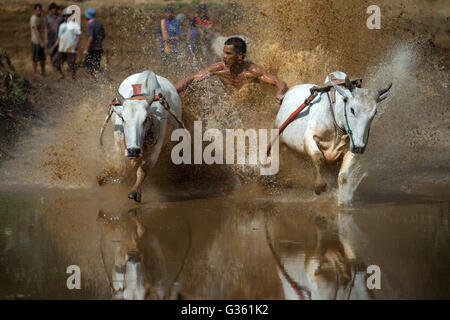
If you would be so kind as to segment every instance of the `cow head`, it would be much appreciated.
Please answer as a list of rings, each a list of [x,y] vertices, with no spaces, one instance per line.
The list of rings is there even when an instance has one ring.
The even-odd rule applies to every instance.
[[[151,105],[153,101],[154,94],[150,94],[149,98],[139,97],[142,99],[128,99],[126,100],[121,97],[117,97],[122,104],[118,106],[113,106],[114,112],[121,118],[123,125],[123,129],[125,141],[125,156],[129,158],[138,158],[142,156],[146,136],[150,129],[152,124],[152,120],[150,110]]]
[[[377,111],[377,104],[385,99],[389,96],[392,83],[386,88],[381,90],[374,90],[355,87],[346,76],[346,90],[332,82],[332,83],[337,92],[342,96],[341,101],[344,112],[342,113],[344,126],[350,137],[350,152],[362,154],[367,146],[371,123]]]

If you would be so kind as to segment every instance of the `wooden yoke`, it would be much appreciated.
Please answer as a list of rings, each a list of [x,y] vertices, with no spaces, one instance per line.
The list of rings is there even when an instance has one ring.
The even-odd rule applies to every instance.
[[[315,92],[321,93],[330,91],[331,88],[333,88],[333,86],[332,84],[328,82],[328,83],[319,86],[315,86],[310,89],[311,94],[313,94]],[[362,84],[362,78],[351,79],[350,81],[353,85],[359,88],[361,88]],[[345,87],[345,80],[339,79],[335,80],[332,81],[337,85],[344,85]]]

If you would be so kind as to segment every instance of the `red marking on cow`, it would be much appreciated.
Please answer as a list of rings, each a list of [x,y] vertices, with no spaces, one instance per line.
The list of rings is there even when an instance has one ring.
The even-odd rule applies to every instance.
[[[140,95],[141,93],[141,88],[142,84],[134,84],[132,85],[133,89],[133,96],[136,95]]]

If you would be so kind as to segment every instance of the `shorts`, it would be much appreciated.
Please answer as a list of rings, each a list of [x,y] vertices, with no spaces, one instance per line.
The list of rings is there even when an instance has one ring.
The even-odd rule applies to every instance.
[[[32,56],[33,62],[44,61],[46,60],[44,49],[39,45],[32,43]]]
[[[57,52],[55,56],[54,66],[55,65],[58,69],[66,60],[69,65],[69,66],[73,67],[75,63],[77,54],[75,53]]]
[[[100,70],[100,64],[103,51],[104,50],[91,50],[93,51],[88,51],[84,64],[86,68],[90,70],[91,72]]]

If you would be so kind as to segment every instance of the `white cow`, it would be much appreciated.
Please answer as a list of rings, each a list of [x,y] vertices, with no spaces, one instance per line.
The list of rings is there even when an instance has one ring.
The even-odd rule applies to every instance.
[[[325,163],[334,163],[343,158],[338,177],[339,190],[338,195],[338,204],[347,204],[351,202],[353,193],[360,181],[353,181],[352,177],[357,166],[357,154],[362,154],[367,145],[371,123],[377,111],[377,104],[387,98],[390,92],[391,85],[382,90],[373,90],[354,87],[350,81],[346,81],[346,88],[334,85],[336,92],[336,101],[332,106],[325,92],[315,98],[312,103],[299,113],[294,121],[288,125],[280,137],[280,142],[302,154],[307,154],[312,160],[316,170],[315,191],[317,195],[326,190],[326,183],[322,177],[322,169]],[[314,87],[313,83],[293,86],[286,94],[275,121],[276,128],[280,127],[284,122],[310,94],[310,88]],[[332,74],[335,79],[349,79],[345,73],[337,71]],[[327,76],[326,83],[330,80]]]
[[[359,237],[358,229],[351,216],[338,213],[336,221],[328,217],[324,220],[315,218],[313,225],[309,224],[309,218],[305,221],[308,234],[300,233],[295,246],[278,246],[276,252],[270,235],[266,225],[266,238],[276,266],[283,290],[284,295],[286,300],[369,300],[374,298],[373,293],[369,291],[366,284],[368,275],[365,266],[356,256],[354,250],[355,240],[364,240]],[[280,234],[275,234],[279,238]]]
[[[137,171],[137,180],[127,196],[137,202],[141,202],[141,187],[148,170],[156,164],[162,147],[168,138],[168,121],[175,125],[174,117],[181,121],[182,112],[181,100],[174,86],[165,78],[157,75],[150,70],[128,76],[121,84],[117,94],[118,105],[112,105],[101,132],[101,136],[112,112],[115,116],[115,125],[114,134],[116,151],[125,155]],[[164,105],[169,106],[172,112],[168,112]],[[160,93],[164,98],[159,100]]]
[[[142,214],[138,214],[138,209],[136,208],[118,216],[110,215],[102,210],[99,211],[97,221],[103,224],[104,230],[100,247],[102,260],[106,272],[111,269],[111,276],[108,275],[112,292],[112,298],[116,300],[122,300],[167,299],[170,295],[170,286],[166,260],[159,239],[153,235],[148,233],[141,220]],[[112,268],[106,265],[106,256],[114,256],[114,262]],[[151,262],[152,268],[147,268],[145,261]],[[144,253],[152,253],[152,255],[146,257]]]

